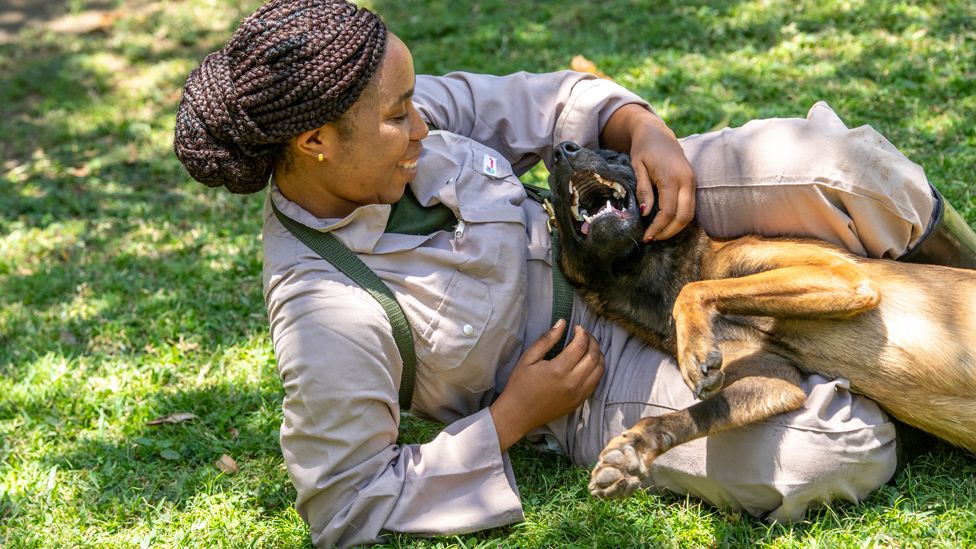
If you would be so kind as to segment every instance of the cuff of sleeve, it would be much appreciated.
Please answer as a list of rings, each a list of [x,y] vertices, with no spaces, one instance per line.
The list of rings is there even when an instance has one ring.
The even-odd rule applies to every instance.
[[[395,509],[387,526],[399,531],[423,535],[466,533],[505,525],[525,520],[512,467],[507,454],[501,454],[496,431],[488,408],[448,425],[434,440],[419,447],[414,455],[403,455],[400,459],[411,459],[418,474],[415,478],[418,484],[414,487],[409,479],[402,489],[415,497],[405,498],[409,505]],[[424,459],[425,454],[432,459]]]
[[[584,147],[598,149],[600,132],[614,112],[624,105],[637,103],[654,112],[653,108],[639,96],[606,79],[591,79],[581,81],[575,85],[572,96],[556,122],[553,145],[557,145],[567,140],[571,140]]]

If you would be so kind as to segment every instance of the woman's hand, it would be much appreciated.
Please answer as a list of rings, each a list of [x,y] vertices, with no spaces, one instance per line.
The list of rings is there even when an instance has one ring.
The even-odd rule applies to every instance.
[[[615,111],[601,133],[602,146],[629,153],[637,179],[637,195],[642,214],[647,216],[654,204],[654,189],[657,189],[657,205],[659,210],[643,235],[645,241],[666,239],[677,233],[692,220],[695,212],[695,180],[691,166],[673,132],[659,117],[640,105],[630,104]]]
[[[489,408],[498,435],[500,448],[503,453],[530,431],[573,411],[595,391],[604,370],[604,358],[595,339],[580,327],[576,326],[573,338],[558,355],[551,360],[544,360],[545,353],[560,340],[565,330],[566,321],[560,320],[528,348],[519,360],[503,391]]]

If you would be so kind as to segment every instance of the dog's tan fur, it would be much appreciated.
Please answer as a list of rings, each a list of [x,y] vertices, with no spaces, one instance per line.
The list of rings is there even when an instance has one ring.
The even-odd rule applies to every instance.
[[[900,420],[976,453],[976,311],[976,271],[863,259],[820,242],[746,237],[725,242],[711,241],[701,263],[701,280],[683,286],[673,307],[679,368],[689,388],[706,387],[705,400],[687,409],[642,420],[607,445],[592,478],[616,478],[605,469],[619,470],[620,449],[630,446],[642,462],[637,470],[646,470],[653,459],[674,445],[801,407],[804,397],[797,368],[849,380],[853,389],[877,401],[887,411]],[[741,315],[759,319],[762,329],[744,328],[733,333],[715,334],[716,316]],[[716,349],[721,353],[721,368],[705,373],[700,367]],[[615,496],[614,490],[594,482],[590,487],[600,496]],[[706,393],[710,386],[719,390],[714,396]]]

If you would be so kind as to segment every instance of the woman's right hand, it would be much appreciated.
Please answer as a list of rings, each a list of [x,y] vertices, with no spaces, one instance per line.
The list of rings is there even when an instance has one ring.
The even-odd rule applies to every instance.
[[[604,358],[595,339],[579,326],[575,326],[573,338],[558,355],[551,360],[545,360],[544,356],[559,340],[565,331],[566,320],[559,320],[556,324],[531,345],[520,358],[503,391],[489,408],[498,435],[501,451],[504,452],[530,431],[573,411],[595,391],[604,371]]]

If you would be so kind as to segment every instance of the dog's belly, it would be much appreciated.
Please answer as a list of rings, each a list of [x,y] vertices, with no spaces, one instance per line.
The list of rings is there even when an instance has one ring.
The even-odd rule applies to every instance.
[[[902,285],[893,285],[881,282],[882,302],[878,308],[848,320],[777,320],[772,330],[771,343],[778,353],[789,353],[789,357],[801,369],[829,376],[849,379],[853,390],[875,400],[894,416],[976,452],[976,316],[971,311],[976,308],[976,285],[942,286],[943,295],[939,296]],[[960,300],[947,307],[944,292],[952,293]]]

